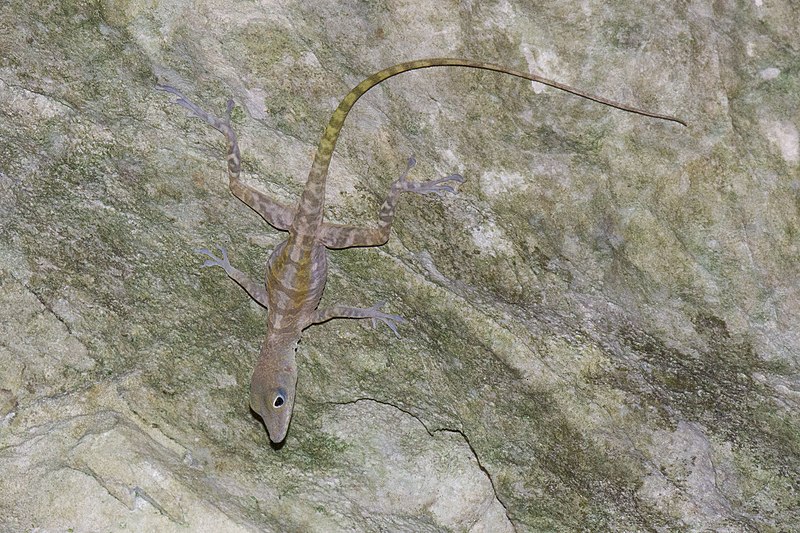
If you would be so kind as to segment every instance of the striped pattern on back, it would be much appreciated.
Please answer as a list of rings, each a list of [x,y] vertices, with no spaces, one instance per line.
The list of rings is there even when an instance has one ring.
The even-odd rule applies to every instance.
[[[268,318],[270,334],[280,335],[285,334],[298,334],[302,328],[308,325],[306,321],[319,304],[327,278],[327,256],[325,247],[320,243],[312,243],[309,249],[295,237],[290,235],[290,238],[277,247],[269,259],[266,280],[269,314]],[[310,253],[297,253],[308,249]]]

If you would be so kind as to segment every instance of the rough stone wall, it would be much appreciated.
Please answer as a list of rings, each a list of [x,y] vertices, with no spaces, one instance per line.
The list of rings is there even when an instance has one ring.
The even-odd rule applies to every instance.
[[[199,1],[10,1],[0,4],[0,490],[0,530],[266,531],[786,531],[800,522],[800,444],[798,360],[800,341],[799,11],[795,2],[573,2]],[[384,299],[390,311],[405,316],[401,338],[359,322],[337,321],[308,329],[301,345],[297,406],[286,444],[276,451],[248,407],[249,375],[264,333],[265,313],[219,271],[201,270],[196,248],[222,244],[238,267],[259,277],[267,254],[283,237],[227,192],[223,138],[152,89],[157,82],[173,84],[197,101],[220,112],[231,97],[247,178],[285,203],[297,200],[325,122],[340,98],[363,77],[396,62],[430,56],[470,57],[532,71],[617,100],[685,118],[688,128],[621,112],[507,76],[456,69],[409,73],[390,80],[361,99],[345,126],[329,177],[327,219],[368,225],[410,154],[419,161],[413,179],[429,179],[459,171],[467,179],[454,196],[404,198],[392,238],[383,248],[334,251],[325,302],[367,306]]]

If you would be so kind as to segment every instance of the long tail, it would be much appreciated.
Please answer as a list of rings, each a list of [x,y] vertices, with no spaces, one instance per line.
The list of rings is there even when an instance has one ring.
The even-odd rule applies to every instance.
[[[294,220],[293,229],[309,230],[314,229],[321,223],[324,201],[326,177],[331,159],[338,137],[348,113],[359,98],[372,88],[387,79],[408,71],[434,67],[464,67],[494,71],[541,83],[592,101],[628,112],[663,120],[675,122],[688,127],[685,121],[672,116],[651,112],[588,93],[567,85],[530,73],[509,69],[500,65],[453,58],[433,58],[412,61],[398,64],[375,73],[358,84],[346,95],[332,115],[322,137]]]

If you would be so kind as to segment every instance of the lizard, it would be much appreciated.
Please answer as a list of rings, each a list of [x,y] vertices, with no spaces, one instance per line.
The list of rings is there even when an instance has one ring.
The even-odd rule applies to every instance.
[[[156,89],[169,92],[178,98],[174,101],[224,135],[227,141],[227,168],[230,192],[276,229],[288,232],[288,238],[275,247],[267,262],[265,281],[259,284],[231,265],[225,248],[218,247],[219,256],[207,249],[195,250],[207,257],[202,267],[220,267],[257,302],[268,311],[267,332],[251,377],[250,408],[261,418],[274,445],[282,443],[287,435],[296,396],[297,372],[296,353],[301,334],[307,327],[337,318],[370,319],[374,325],[382,321],[399,337],[396,325],[404,321],[400,316],[383,312],[384,301],[367,308],[336,305],[322,309],[318,308],[327,279],[327,249],[380,246],[388,240],[399,198],[403,193],[438,194],[455,191],[452,186],[465,180],[457,174],[422,182],[410,181],[408,176],[416,161],[411,157],[405,172],[393,182],[379,212],[377,227],[371,228],[330,223],[323,220],[323,211],[327,174],[336,143],[348,113],[360,97],[382,82],[401,73],[435,67],[461,67],[493,71],[544,84],[577,96],[628,112],[687,126],[686,122],[676,117],[647,111],[598,96],[538,75],[484,62],[452,58],[431,58],[400,63],[376,72],[351,89],[331,115],[318,146],[305,186],[295,207],[284,205],[240,180],[241,158],[238,140],[231,123],[234,100],[228,100],[224,118],[219,118],[202,109],[172,86],[156,85]]]

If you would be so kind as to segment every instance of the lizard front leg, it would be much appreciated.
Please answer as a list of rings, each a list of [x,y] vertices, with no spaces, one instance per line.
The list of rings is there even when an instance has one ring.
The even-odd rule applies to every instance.
[[[380,310],[386,302],[379,302],[369,308],[360,308],[345,306],[335,306],[315,311],[310,320],[308,325],[323,323],[329,320],[337,318],[366,319],[371,319],[373,327],[376,327],[379,320],[386,324],[399,339],[400,336],[397,330],[397,324],[401,323],[405,320],[398,315],[394,315],[385,313]]]
[[[228,276],[244,289],[254,300],[264,307],[268,309],[268,301],[266,287],[251,280],[246,274],[232,266],[229,261],[226,250],[224,248],[217,246],[222,256],[221,258],[217,257],[208,249],[200,249],[194,250],[198,253],[209,257],[201,267],[204,268],[217,266],[223,268]]]
[[[413,157],[408,160],[407,167],[403,175],[392,184],[388,195],[379,212],[378,228],[370,228],[326,223],[322,226],[320,239],[326,247],[336,249],[360,246],[378,246],[384,244],[388,239],[396,211],[397,204],[402,193],[407,192],[419,194],[433,194],[442,195],[446,192],[454,192],[453,187],[447,182],[462,183],[465,179],[456,173],[439,179],[422,182],[413,182],[407,179],[409,172],[417,164]]]
[[[156,89],[170,93],[178,97],[176,103],[187,109],[206,122],[225,136],[228,144],[227,165],[230,191],[239,199],[255,211],[271,225],[279,230],[288,230],[292,223],[294,216],[294,210],[272,199],[260,191],[240,181],[241,159],[237,137],[229,121],[234,104],[233,100],[228,100],[225,118],[221,119],[210,114],[192,102],[175,88],[163,85],[156,85]]]

